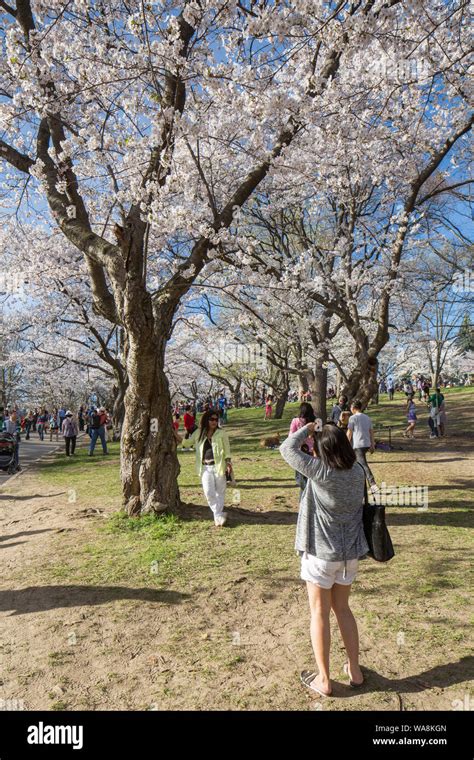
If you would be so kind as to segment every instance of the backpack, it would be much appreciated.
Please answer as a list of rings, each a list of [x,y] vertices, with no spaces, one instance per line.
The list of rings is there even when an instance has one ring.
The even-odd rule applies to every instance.
[[[94,413],[91,417],[91,428],[95,429],[99,429],[101,426],[101,415],[97,413]]]

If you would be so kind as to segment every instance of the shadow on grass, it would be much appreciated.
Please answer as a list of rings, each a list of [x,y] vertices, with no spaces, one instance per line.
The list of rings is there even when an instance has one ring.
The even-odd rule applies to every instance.
[[[298,514],[296,511],[292,512],[286,511],[268,511],[260,512],[229,506],[225,510],[228,514],[228,522],[224,530],[235,528],[242,524],[275,524],[296,525]],[[183,504],[180,509],[179,516],[181,520],[186,521],[196,520],[203,521],[212,521],[212,515],[210,509],[201,505],[187,504]]]
[[[472,509],[468,511],[450,511],[447,509],[443,512],[431,510],[418,512],[412,512],[405,514],[387,512],[387,527],[415,525],[419,526],[426,525],[440,526],[461,527],[472,527],[474,522],[474,512]],[[465,502],[466,507],[470,506],[469,502]],[[456,506],[461,506],[457,501]],[[439,504],[435,509],[439,510]]]
[[[413,676],[399,679],[390,679],[367,667],[362,667],[365,683],[356,690],[361,694],[379,692],[399,694],[419,693],[428,689],[439,688],[444,688],[469,681],[474,675],[474,657],[466,656],[455,662],[436,666]],[[333,693],[338,697],[354,697],[354,689],[348,688],[343,688],[343,684],[338,683]]]
[[[262,484],[256,485],[245,485],[246,481],[239,481],[237,485],[237,489],[248,490],[275,489],[275,486],[271,484],[266,485]],[[281,489],[286,489],[290,488],[292,489],[296,489],[295,482],[291,482],[284,485],[279,485],[278,488]]]
[[[442,491],[445,490],[454,490],[471,489],[473,481],[472,478],[461,478],[463,479],[451,480],[449,484],[433,485],[428,485],[429,491],[433,491],[438,490]]]
[[[462,457],[446,458],[445,459],[439,458],[432,459],[424,458],[416,461],[418,462],[416,463],[425,464],[431,463],[436,464],[450,462],[460,461],[464,461],[470,459],[467,455],[466,457]],[[388,459],[382,460],[370,459],[370,464],[388,464],[401,463],[405,464],[410,461],[407,459],[401,460],[397,460],[389,458]],[[423,453],[414,451],[411,453]],[[411,452],[407,451],[408,455]],[[388,455],[391,452],[387,452]]]
[[[141,588],[131,588],[116,586],[103,587],[97,586],[81,586],[77,585],[59,586],[36,586],[23,589],[7,591],[0,591],[0,612],[13,611],[10,616],[44,611],[54,609],[84,606],[94,606],[120,600],[135,600],[148,603],[177,604],[190,597],[191,595],[169,590]]]

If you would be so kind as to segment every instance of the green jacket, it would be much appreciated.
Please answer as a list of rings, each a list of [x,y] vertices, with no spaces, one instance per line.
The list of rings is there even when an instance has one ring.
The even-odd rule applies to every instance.
[[[214,459],[217,475],[221,476],[225,475],[226,467],[226,459],[230,459],[231,455],[229,441],[227,433],[218,428],[213,435],[211,440]],[[196,471],[200,477],[203,470],[203,466],[202,462],[205,437],[199,442],[200,430],[198,429],[187,439],[183,439],[182,446],[187,448],[194,445],[196,450]]]

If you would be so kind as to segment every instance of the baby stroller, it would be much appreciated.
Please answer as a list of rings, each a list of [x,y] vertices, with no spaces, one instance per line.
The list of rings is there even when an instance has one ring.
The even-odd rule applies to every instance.
[[[13,474],[17,468],[15,458],[15,454],[17,446],[17,437],[11,434],[4,432],[0,432],[0,469],[8,472],[8,474]]]

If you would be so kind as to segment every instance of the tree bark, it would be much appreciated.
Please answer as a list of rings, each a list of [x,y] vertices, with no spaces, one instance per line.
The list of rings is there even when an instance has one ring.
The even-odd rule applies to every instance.
[[[131,517],[148,513],[177,512],[180,500],[177,479],[180,470],[172,428],[171,400],[168,381],[164,372],[164,354],[167,335],[148,336],[144,334],[138,341],[135,336],[130,338],[127,359],[129,383],[125,398],[125,416],[122,430],[121,447],[121,467],[124,508]]]
[[[302,401],[303,395],[309,391],[309,384],[307,374],[306,372],[302,372],[298,374],[298,395],[299,401]]]
[[[283,415],[284,408],[287,400],[289,388],[287,388],[284,390],[279,392],[276,399],[274,419],[281,419]]]
[[[240,378],[232,390],[233,404],[235,408],[238,408],[240,404],[241,398],[241,391],[242,381]]]
[[[348,397],[349,402],[356,399],[360,400],[363,406],[366,407],[372,397],[376,395],[378,387],[377,377],[378,363],[377,355],[362,350],[357,353],[357,365],[348,380],[343,386],[342,393]]]
[[[314,370],[311,375],[310,390],[312,400],[312,404],[316,417],[320,419],[325,423],[327,417],[326,406],[327,384],[327,367],[325,367],[320,363]]]

